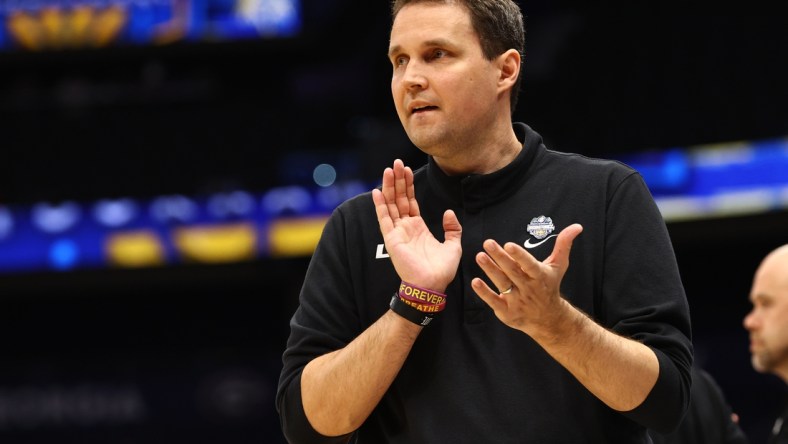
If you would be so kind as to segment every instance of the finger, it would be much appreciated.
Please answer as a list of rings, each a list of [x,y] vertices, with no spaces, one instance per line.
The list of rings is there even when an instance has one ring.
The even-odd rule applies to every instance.
[[[573,241],[582,231],[583,227],[579,224],[573,224],[561,231],[556,239],[556,243],[552,253],[543,263],[558,269],[563,274],[569,266],[569,255]],[[526,250],[519,245],[514,243],[508,243],[504,246],[504,250],[518,263],[520,267],[527,276],[535,278],[542,272],[541,263]]]
[[[472,288],[476,293],[493,311],[497,313],[501,310],[506,309],[507,305],[505,298],[494,291],[480,278],[474,278],[471,282]]]
[[[406,194],[409,204],[409,216],[419,216],[420,212],[418,204],[415,197],[414,175],[412,169],[409,167],[405,167],[406,190]]]
[[[546,263],[557,265],[560,270],[565,271],[569,265],[569,258],[572,246],[574,241],[583,230],[582,225],[576,223],[567,227],[561,231],[556,239],[556,242],[553,250],[550,256],[546,259]]]
[[[539,273],[539,262],[524,249],[513,243],[508,243],[503,247],[493,240],[488,239],[483,245],[484,249],[513,283],[517,285],[527,278],[535,278]],[[510,250],[511,245],[523,251],[514,251]],[[524,253],[526,257],[521,256]],[[505,288],[500,289],[505,291]]]
[[[377,217],[381,231],[384,237],[392,230],[394,229],[394,225],[389,213],[383,192],[377,189],[372,189],[372,196],[375,207]]]
[[[395,185],[394,172],[392,168],[386,168],[383,173],[382,186],[382,193],[388,208],[388,213],[392,220],[399,219],[400,215],[395,202],[396,198],[395,193]]]
[[[487,254],[483,252],[479,252],[476,256],[476,262],[495,286],[498,290],[499,293],[507,290],[513,285],[513,281],[501,267]]]
[[[512,265],[513,269],[512,272],[516,271],[517,272],[524,277],[532,278],[537,278],[542,272],[540,262],[524,248],[517,244],[512,242],[507,242],[502,248],[509,256],[516,265]]]
[[[393,166],[394,178],[395,201],[398,208],[398,212],[400,216],[411,215],[409,204],[407,185],[406,174],[405,168],[403,163],[400,159],[396,159]]]

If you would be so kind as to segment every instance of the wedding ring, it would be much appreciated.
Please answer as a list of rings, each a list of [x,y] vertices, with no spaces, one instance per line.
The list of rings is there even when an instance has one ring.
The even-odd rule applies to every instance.
[[[514,285],[510,285],[506,290],[500,292],[500,294],[508,294],[512,292],[513,286]]]

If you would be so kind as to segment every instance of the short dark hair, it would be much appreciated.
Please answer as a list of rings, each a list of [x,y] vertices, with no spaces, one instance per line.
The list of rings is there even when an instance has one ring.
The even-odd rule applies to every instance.
[[[478,36],[483,54],[489,61],[511,49],[515,49],[524,57],[525,36],[524,19],[520,8],[514,0],[391,0],[392,21],[404,6],[411,4],[422,3],[454,4],[462,6],[469,12],[474,30]],[[518,75],[510,94],[511,111],[513,113],[518,101],[522,76]]]

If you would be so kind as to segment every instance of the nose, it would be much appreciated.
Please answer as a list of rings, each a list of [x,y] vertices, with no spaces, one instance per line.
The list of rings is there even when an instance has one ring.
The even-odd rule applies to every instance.
[[[755,310],[751,310],[744,318],[743,321],[743,325],[746,330],[751,331],[757,328],[758,324],[758,319],[756,315]]]
[[[418,89],[424,89],[427,87],[428,83],[427,79],[423,71],[421,64],[412,60],[404,68],[404,72],[402,78],[403,86],[409,90]]]

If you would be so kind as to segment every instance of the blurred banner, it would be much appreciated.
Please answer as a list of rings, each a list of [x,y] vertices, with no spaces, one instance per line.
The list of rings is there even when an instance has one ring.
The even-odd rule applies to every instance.
[[[102,200],[88,203],[69,201],[55,203],[41,202],[26,206],[0,206],[0,273],[34,270],[67,270],[81,268],[114,267],[132,268],[194,263],[232,263],[264,257],[278,258],[310,255],[316,245],[328,215],[340,202],[373,187],[359,182],[346,182],[314,190],[301,186],[276,187],[259,194],[241,190],[204,196],[166,195],[145,201],[128,198]]]
[[[735,142],[634,154],[620,159],[640,172],[649,186],[666,221],[673,221],[757,214],[788,209],[788,138],[769,140]]]
[[[297,35],[301,27],[300,0],[0,0],[0,50],[14,50],[33,51],[90,48],[125,45],[160,45],[183,41],[191,42],[290,37]]]
[[[210,264],[238,262],[262,258],[303,257],[311,254],[320,237],[324,224],[333,209],[343,201],[377,186],[357,180],[335,181],[337,171],[329,164],[312,165],[305,161],[300,170],[313,172],[314,184],[281,186],[260,192],[239,189],[205,196],[163,195],[146,201],[132,197],[85,202],[66,201],[4,206],[0,201],[0,273],[109,267],[132,268],[194,263]],[[636,154],[618,158],[642,174],[667,222],[693,219],[748,215],[788,209],[788,138],[674,149]]]

